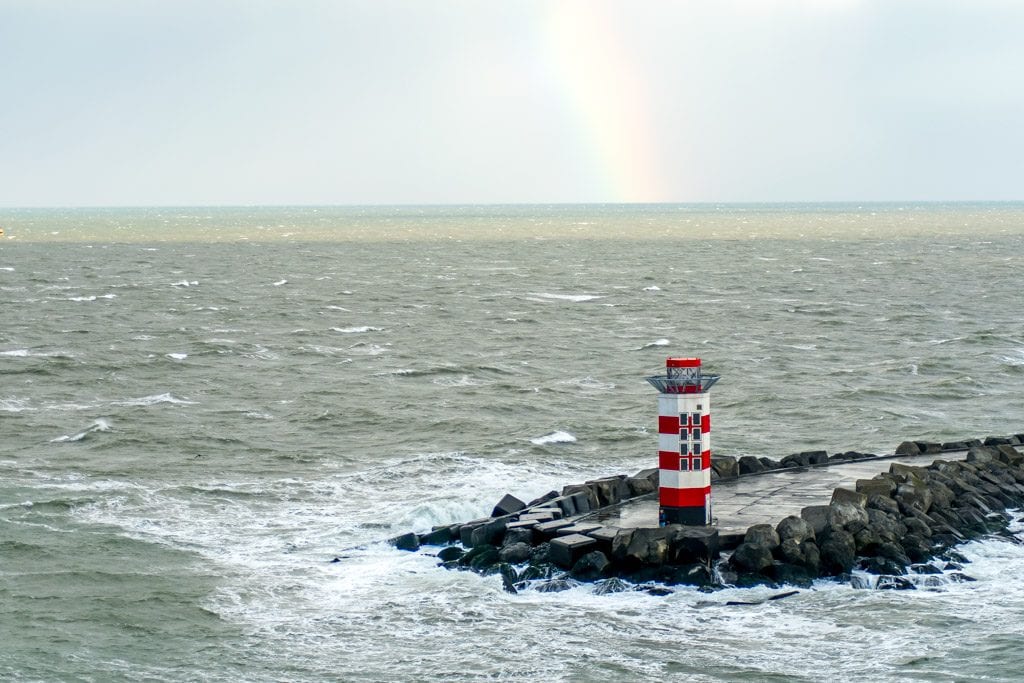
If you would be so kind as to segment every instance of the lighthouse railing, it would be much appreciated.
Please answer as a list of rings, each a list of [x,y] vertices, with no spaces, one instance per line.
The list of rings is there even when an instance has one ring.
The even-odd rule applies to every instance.
[[[647,381],[651,384],[661,393],[702,393],[707,391],[720,379],[719,375],[702,374],[698,377],[686,378],[679,378],[664,376],[658,376],[646,377]]]

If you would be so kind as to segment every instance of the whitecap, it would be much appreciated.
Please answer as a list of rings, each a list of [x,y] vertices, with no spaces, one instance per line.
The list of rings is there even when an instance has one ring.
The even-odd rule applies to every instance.
[[[645,288],[644,286],[643,291],[661,291],[661,288],[655,285],[650,286],[646,287]]]
[[[662,338],[646,344],[636,348],[636,350],[640,350],[657,347],[662,347],[670,345],[670,340],[666,338]]]
[[[197,286],[199,281],[193,280],[192,281],[186,280],[182,280],[177,282],[171,283],[171,286],[178,287],[184,287]]]
[[[4,351],[0,352],[0,356],[17,357],[28,357],[32,355],[27,349],[15,349],[17,350]]]
[[[576,442],[577,438],[573,435],[567,432],[559,430],[546,435],[530,439],[530,442],[536,445],[543,445],[559,443],[569,443]]]
[[[288,280],[284,279],[272,283],[273,286],[281,286],[285,284],[287,284]]]
[[[162,393],[164,394],[153,395],[122,401],[118,401],[112,402],[113,405],[124,406],[150,406],[162,403],[169,403],[179,405],[192,405],[196,402],[178,398],[169,393]]]
[[[21,412],[33,409],[29,407],[29,401],[26,399],[8,398],[10,399],[0,399],[0,412]]]
[[[0,267],[0,271],[13,272],[14,272],[15,268],[11,267]]]
[[[166,357],[176,360],[183,360],[187,358],[189,354],[183,353],[169,353],[164,355],[168,356]]]
[[[576,303],[589,301],[604,298],[600,295],[578,294],[564,294],[542,293],[531,293],[531,296],[537,297],[543,300],[559,300],[568,301]]]
[[[108,431],[112,428],[109,421],[100,417],[92,423],[84,430],[73,435],[66,435],[51,439],[50,443],[71,442],[76,442],[84,439],[92,433],[99,431]]]
[[[364,326],[357,326],[345,328],[332,327],[331,330],[337,332],[345,334],[364,333],[374,331],[383,331],[383,328],[366,325]]]

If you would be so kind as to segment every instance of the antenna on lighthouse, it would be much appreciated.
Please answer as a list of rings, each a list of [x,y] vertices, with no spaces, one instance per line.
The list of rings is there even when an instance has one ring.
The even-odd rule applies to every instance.
[[[720,379],[718,375],[703,374],[699,358],[673,358],[666,359],[666,375],[646,378],[660,393],[658,398],[659,466],[659,525],[671,524],[706,525],[712,522],[711,497],[710,400],[709,389]]]

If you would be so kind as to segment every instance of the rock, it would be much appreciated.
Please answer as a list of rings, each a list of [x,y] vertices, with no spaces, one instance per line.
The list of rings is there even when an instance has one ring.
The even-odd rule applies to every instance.
[[[987,462],[996,459],[996,454],[999,452],[984,446],[982,447],[974,447],[969,450],[966,457],[966,461],[969,463],[980,462]]]
[[[745,532],[731,531],[720,531],[718,536],[719,540],[719,550],[733,550],[743,542],[745,536]]]
[[[499,552],[499,561],[512,564],[520,564],[528,561],[532,555],[533,547],[526,543],[518,542],[502,547]]]
[[[554,578],[537,584],[534,589],[540,592],[545,593],[552,592],[561,592],[575,587],[581,584],[577,581],[565,578]]]
[[[496,546],[500,545],[505,533],[507,522],[503,519],[495,519],[479,526],[472,530],[470,537],[470,546],[475,547],[483,545],[492,545]]]
[[[808,462],[811,465],[818,465],[827,464],[829,460],[827,452],[823,450],[818,450],[816,451],[810,451],[800,454],[807,456]]]
[[[595,510],[601,508],[601,503],[596,486],[589,484],[577,484],[567,486],[562,489],[562,496],[572,497],[576,494],[582,494],[582,497],[586,499],[586,506],[587,510]],[[574,498],[575,502],[579,498]]]
[[[584,514],[595,508],[590,504],[590,494],[585,491],[578,491],[569,496],[571,499],[577,515]]]
[[[629,567],[659,566],[665,563],[668,559],[670,545],[669,540],[669,534],[673,531],[668,527],[660,528],[637,528],[633,530],[625,554],[624,561]],[[613,543],[613,554],[615,549]]]
[[[765,471],[765,467],[757,457],[748,455],[740,457],[738,463],[738,472],[740,475],[757,473]]]
[[[475,570],[483,572],[490,569],[493,569],[500,559],[498,549],[493,546],[487,545],[482,545],[473,548],[464,554],[458,561],[460,565],[467,566]]]
[[[896,489],[896,482],[887,478],[876,478],[872,479],[863,479],[857,480],[855,485],[856,491],[863,494],[869,498],[873,495],[879,495],[887,497],[891,497]]]
[[[549,557],[552,562],[566,569],[573,567],[578,559],[596,545],[596,541],[590,537],[579,534],[573,534],[566,536],[561,536],[550,541]]]
[[[418,537],[415,533],[409,532],[390,539],[387,542],[400,550],[411,551],[415,551],[419,549],[420,545]]]
[[[592,581],[602,576],[610,566],[610,562],[603,552],[595,550],[585,554],[576,561],[570,572],[571,576],[579,580]]]
[[[828,517],[830,506],[826,505],[805,506],[801,511],[800,517],[810,525],[817,537],[824,531],[828,524]]]
[[[792,515],[786,517],[780,521],[776,528],[776,532],[781,542],[790,539],[795,541],[799,544],[806,540],[814,540],[815,536],[815,532],[811,524],[802,518]]]
[[[895,455],[902,455],[913,456],[920,455],[921,451],[917,443],[912,441],[903,441],[895,450]]]
[[[780,466],[778,462],[766,457],[759,457],[758,459],[766,470],[770,470],[779,469]]]
[[[649,468],[641,471],[631,477],[627,477],[626,483],[630,491],[631,497],[635,497],[658,491],[659,473],[658,468]]]
[[[606,556],[611,556],[613,542],[620,530],[614,527],[609,527],[599,526],[597,528],[584,533],[597,541],[597,548],[606,554]]]
[[[891,498],[875,494],[868,497],[867,510],[875,509],[894,516],[899,516],[900,510],[898,503]]]
[[[896,515],[880,510],[873,508],[867,510],[869,517],[869,522],[868,527],[875,535],[878,540],[883,540],[896,542],[907,533],[907,528]]]
[[[732,456],[719,455],[721,456],[712,456],[712,469],[722,478],[736,478],[739,474],[739,467],[737,459]]]
[[[831,504],[845,503],[853,505],[862,509],[866,508],[867,500],[868,496],[863,493],[843,488],[835,488],[832,493]]]
[[[827,521],[828,527],[836,531],[844,530],[853,533],[869,524],[869,517],[865,509],[849,503],[835,503],[828,506]]]
[[[739,571],[754,573],[763,573],[772,567],[773,561],[772,551],[766,546],[760,544],[744,542],[735,550],[729,560],[731,565]]]
[[[516,584],[518,576],[514,568],[513,568],[507,564],[501,564],[498,568],[503,584],[503,588],[506,592],[517,595],[518,591]]]
[[[550,555],[550,545],[547,541],[534,547],[531,553],[530,561],[531,565],[542,566],[551,562]]]
[[[435,528],[430,532],[420,537],[419,541],[421,545],[432,545],[436,546],[443,545],[447,545],[457,539],[457,535],[453,533],[453,526],[449,525]]]
[[[798,467],[805,467],[810,465],[810,456],[806,453],[797,453],[788,455],[782,458],[779,465],[783,468]]]
[[[808,576],[817,577],[820,570],[820,552],[816,544],[810,540],[799,542],[792,538],[786,538],[775,552],[776,557],[784,563],[803,567],[807,570]]]
[[[587,484],[595,487],[597,493],[601,507],[617,504],[630,496],[630,489],[624,477],[610,477],[587,482]]]
[[[765,546],[771,551],[780,546],[780,536],[770,524],[760,524],[749,527],[744,538],[744,543]]]
[[[549,491],[549,492],[536,499],[535,499],[527,504],[527,508],[533,508],[548,502],[558,497],[559,497],[559,493],[555,491]]]
[[[447,546],[438,552],[437,557],[443,562],[457,561],[466,553],[462,548],[455,546]]]
[[[532,546],[534,541],[534,531],[532,527],[518,527],[507,529],[501,546],[505,547],[519,543],[523,543]]]
[[[534,527],[535,532],[539,538],[552,538],[556,536],[559,529],[573,525],[573,521],[566,519],[559,519],[548,522],[544,522]]]
[[[879,574],[901,574],[907,572],[900,563],[880,555],[875,557],[867,557],[860,561],[860,568],[868,573]]]
[[[513,514],[522,510],[527,506],[524,502],[510,494],[505,494],[501,500],[494,507],[491,514],[492,517],[498,517]]]
[[[810,587],[813,580],[817,577],[816,573],[810,572],[806,566],[780,562],[774,564],[771,568],[770,574],[779,584],[788,585],[793,585],[803,587]]]
[[[912,581],[902,576],[879,576],[876,586],[876,590],[915,590],[916,588]]]
[[[932,531],[928,524],[919,517],[904,517],[902,521],[906,527],[907,531],[921,537],[926,539],[932,537]]]
[[[1017,443],[1016,437],[1003,437],[989,436],[984,439],[984,446],[1013,445]]]
[[[903,547],[894,542],[884,541],[877,545],[876,552],[878,556],[891,560],[903,567],[910,566],[911,560],[904,551]]]
[[[894,498],[899,506],[901,511],[906,515],[912,514],[913,511],[927,512],[930,508],[932,503],[932,495],[929,489],[922,485],[918,485],[907,483],[905,484],[899,484]]]
[[[921,454],[937,454],[942,452],[942,448],[941,443],[925,441],[919,441],[915,442]]]
[[[610,557],[613,562],[621,563],[626,562],[628,550],[632,540],[634,529],[630,528],[626,529],[619,529],[612,540]]]
[[[830,533],[825,541],[819,545],[821,566],[823,571],[829,575],[834,575],[849,572],[853,567],[856,559],[855,542],[853,537],[849,532],[836,530]]]
[[[633,591],[633,586],[617,577],[613,577],[599,582],[595,586],[593,591],[595,595],[604,595],[614,593]]]
[[[672,563],[681,565],[697,563],[709,563],[713,560],[718,558],[720,549],[719,530],[713,527],[693,527],[678,525],[673,525],[669,538],[669,559]]]
[[[900,541],[908,559],[913,562],[921,562],[931,558],[931,547],[928,541],[923,537],[913,533],[908,533]]]

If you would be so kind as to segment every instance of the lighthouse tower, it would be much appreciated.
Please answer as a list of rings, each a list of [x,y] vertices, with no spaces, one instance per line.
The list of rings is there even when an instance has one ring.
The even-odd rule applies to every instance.
[[[660,393],[658,401],[660,525],[671,524],[704,525],[712,523],[710,473],[711,469],[709,388],[718,381],[719,376],[702,374],[700,358],[667,358],[666,363],[666,375],[646,378]]]

